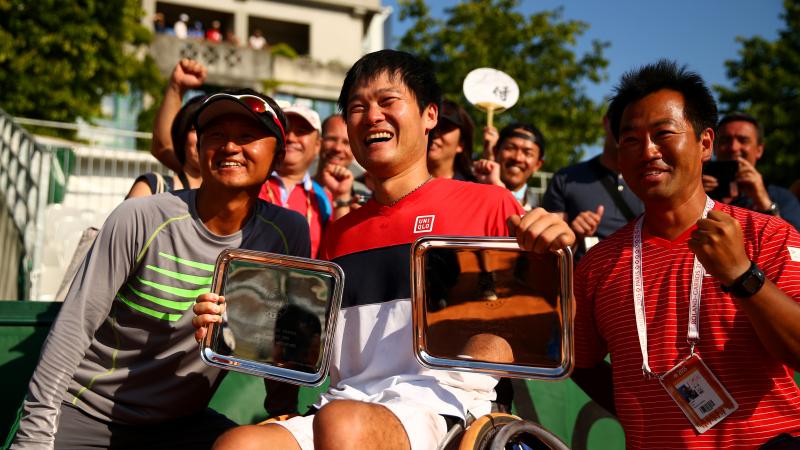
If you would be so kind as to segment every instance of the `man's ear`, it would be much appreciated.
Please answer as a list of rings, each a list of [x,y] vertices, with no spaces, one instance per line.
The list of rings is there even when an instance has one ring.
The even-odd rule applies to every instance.
[[[713,128],[707,128],[701,133],[699,142],[701,146],[702,157],[702,161],[705,162],[710,160],[713,154],[713,149],[715,138],[715,134]]]
[[[429,103],[423,111],[422,116],[425,128],[425,134],[428,135],[433,128],[437,125],[438,121],[438,114],[439,110],[438,106],[434,103]]]
[[[756,160],[758,160],[763,156],[764,150],[764,145],[765,144],[761,143],[757,145],[755,154]]]

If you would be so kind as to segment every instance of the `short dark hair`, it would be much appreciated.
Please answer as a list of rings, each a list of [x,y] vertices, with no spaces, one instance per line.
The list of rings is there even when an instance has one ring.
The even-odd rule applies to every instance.
[[[763,128],[757,119],[753,116],[749,114],[740,112],[735,112],[724,116],[719,122],[717,126],[717,129],[721,128],[724,125],[731,122],[742,121],[750,123],[756,128],[757,134],[757,144],[763,144],[763,134],[764,136]]]
[[[181,166],[185,164],[186,158],[185,147],[187,134],[193,129],[194,125],[193,121],[194,115],[203,103],[205,96],[200,95],[192,98],[185,103],[178,112],[173,120],[170,131],[172,142],[174,152]]]
[[[338,118],[344,120],[344,117],[340,114],[336,113],[329,116],[323,120],[321,126],[322,133],[324,136],[328,123],[332,120]]]
[[[611,99],[608,111],[612,130],[615,140],[619,141],[621,118],[626,107],[630,104],[660,90],[670,90],[678,92],[683,96],[684,104],[684,116],[692,125],[697,139],[699,139],[703,131],[708,128],[715,128],[718,116],[716,103],[710,91],[699,74],[688,70],[686,66],[680,66],[674,61],[662,59],[653,64],[647,65],[625,73],[615,89],[615,96]]]
[[[439,121],[437,127],[447,123],[451,123],[459,129],[460,133],[459,142],[463,150],[455,156],[454,165],[453,169],[462,176],[465,180],[476,182],[477,180],[472,171],[473,162],[472,158],[473,146],[473,138],[475,126],[469,115],[461,106],[454,102],[449,100],[443,100],[439,115]],[[431,134],[429,141],[433,136]]]
[[[348,114],[347,107],[351,91],[358,83],[372,81],[385,72],[390,78],[398,77],[415,96],[421,113],[429,104],[435,104],[437,108],[441,106],[442,92],[431,66],[428,62],[421,60],[410,53],[389,49],[369,53],[362,57],[348,70],[337,102],[342,115],[346,118]]]
[[[522,122],[515,122],[506,126],[500,131],[497,143],[495,148],[499,149],[505,140],[512,136],[515,131],[521,129],[526,131],[532,134],[535,142],[539,148],[539,159],[544,160],[546,142],[543,133],[535,126],[531,124]]]

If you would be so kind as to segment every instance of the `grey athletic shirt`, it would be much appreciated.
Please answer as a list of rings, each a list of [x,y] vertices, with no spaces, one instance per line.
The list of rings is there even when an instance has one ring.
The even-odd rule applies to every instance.
[[[241,231],[229,236],[218,236],[210,232],[199,219],[195,207],[196,189],[126,200],[109,216],[77,274],[58,317],[48,335],[40,360],[31,380],[14,448],[52,448],[58,424],[58,412],[62,401],[71,403],[93,417],[122,424],[144,424],[160,422],[195,413],[204,409],[222,377],[220,370],[207,366],[201,361],[191,322],[193,315],[191,308],[197,296],[209,291],[216,257],[225,248],[243,248],[308,257],[310,253],[309,228],[301,214],[258,200],[254,213]]]

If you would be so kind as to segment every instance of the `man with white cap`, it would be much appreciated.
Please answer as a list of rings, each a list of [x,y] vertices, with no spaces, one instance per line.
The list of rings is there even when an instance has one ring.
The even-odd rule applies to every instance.
[[[216,437],[235,423],[206,407],[224,373],[203,363],[198,356],[191,313],[187,314],[198,295],[209,292],[216,257],[225,248],[242,248],[308,257],[310,250],[307,222],[296,213],[259,200],[258,194],[273,166],[283,158],[286,118],[272,99],[249,89],[209,96],[195,115],[202,180],[200,188],[126,200],[109,216],[78,272],[44,346],[40,360],[31,381],[12,448],[160,448],[209,448]]]
[[[260,198],[275,204],[298,212],[306,218],[311,234],[311,255],[316,258],[324,226],[333,218],[333,204],[331,194],[312,178],[309,169],[319,153],[321,145],[321,122],[318,113],[307,107],[299,104],[294,104],[283,109],[288,121],[288,127],[286,137],[286,153],[284,159],[276,168],[262,188]]]

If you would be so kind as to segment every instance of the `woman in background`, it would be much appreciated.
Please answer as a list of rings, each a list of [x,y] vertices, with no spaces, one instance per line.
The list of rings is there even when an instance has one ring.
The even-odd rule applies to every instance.
[[[454,102],[444,99],[439,115],[439,121],[436,127],[432,130],[429,140],[427,160],[428,169],[432,176],[439,178],[450,178],[465,181],[477,182],[472,170],[472,160],[474,124],[465,110]]]

